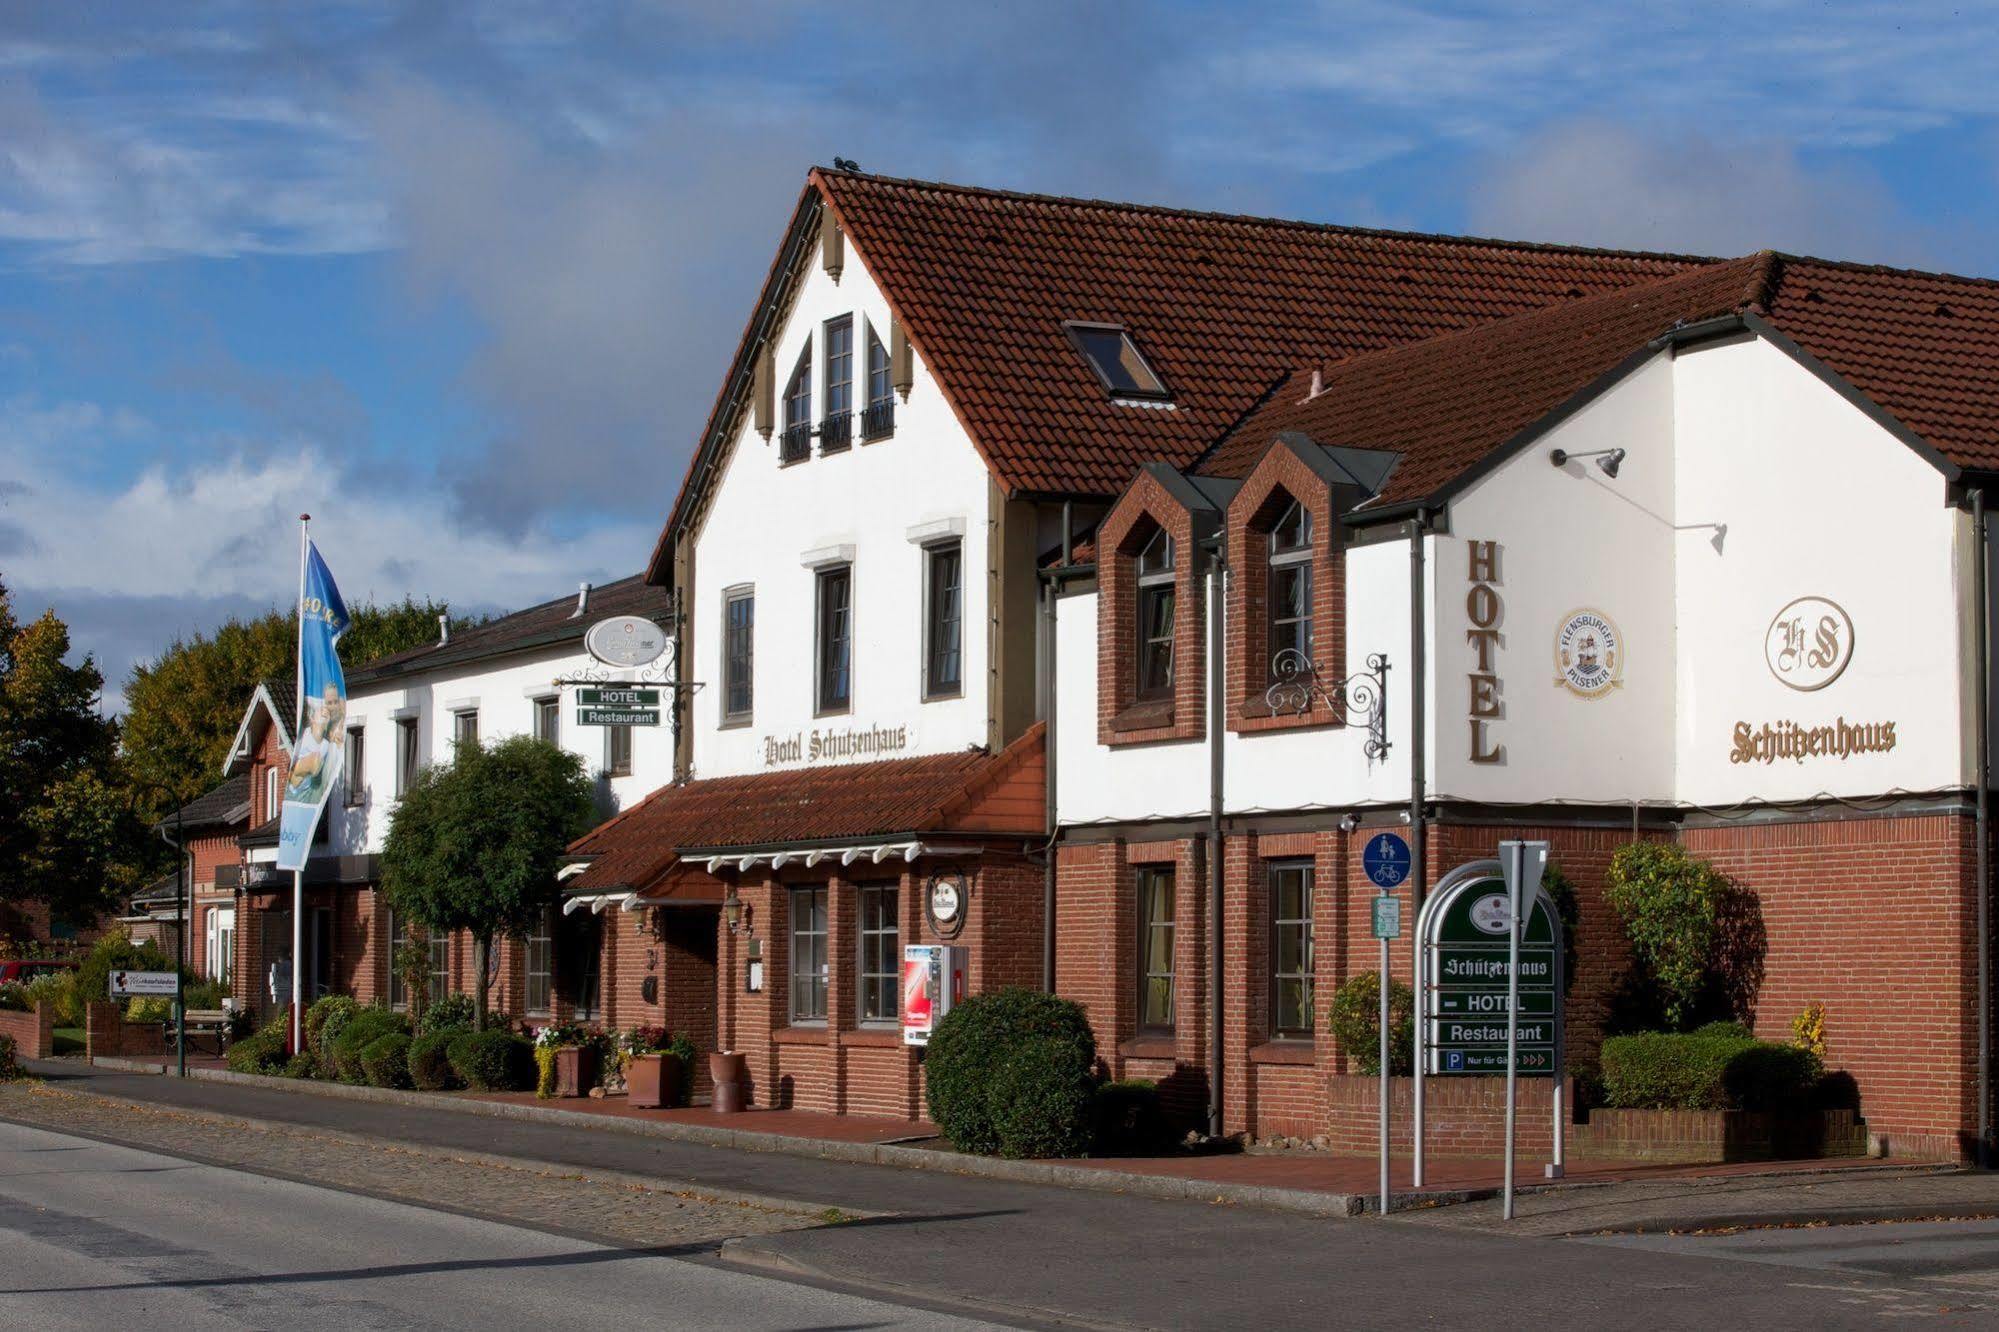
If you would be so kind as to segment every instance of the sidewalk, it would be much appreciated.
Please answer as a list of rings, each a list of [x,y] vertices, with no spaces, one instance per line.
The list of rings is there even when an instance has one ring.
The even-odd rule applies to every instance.
[[[418,1093],[239,1075],[190,1059],[189,1079],[253,1085],[288,1094],[395,1104],[422,1112],[472,1114],[641,1135],[713,1146],[1143,1195],[1269,1207],[1315,1215],[1351,1216],[1378,1211],[1378,1167],[1375,1159],[1306,1151],[1142,1158],[1091,1158],[1055,1161],[1008,1161],[957,1153],[928,1122],[794,1110],[754,1109],[728,1116],[703,1107],[662,1110],[634,1109],[623,1096],[543,1100],[530,1093]],[[1581,1187],[1644,1183],[1662,1187],[1694,1181],[1837,1174],[1910,1173],[1908,1164],[1856,1159],[1665,1165],[1626,1161],[1571,1162],[1562,1181],[1544,1180],[1540,1161],[1524,1159],[1517,1165],[1516,1188],[1522,1195],[1572,1196]],[[1488,1198],[1504,1185],[1500,1159],[1432,1157],[1423,1188],[1413,1187],[1409,1159],[1393,1158],[1390,1173],[1392,1210],[1431,1209]],[[151,1070],[159,1060],[99,1061],[99,1067]]]

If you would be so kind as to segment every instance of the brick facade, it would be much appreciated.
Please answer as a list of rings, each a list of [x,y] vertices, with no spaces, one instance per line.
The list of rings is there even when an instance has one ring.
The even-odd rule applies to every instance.
[[[1103,521],[1098,534],[1100,612],[1098,620],[1099,743],[1121,745],[1199,738],[1204,732],[1206,627],[1204,580],[1189,510],[1152,473],[1141,472]],[[1137,559],[1143,547],[1158,530],[1165,530],[1174,545],[1173,687],[1169,698],[1138,701]]]
[[[1230,502],[1226,522],[1227,559],[1230,570],[1226,623],[1235,628],[1226,663],[1228,729],[1239,732],[1284,729],[1339,723],[1345,719],[1315,691],[1303,711],[1273,712],[1265,697],[1271,678],[1269,586],[1269,532],[1294,499],[1311,516],[1311,665],[1323,682],[1340,681],[1345,675],[1344,549],[1338,535],[1334,489],[1281,440],[1267,451]]]

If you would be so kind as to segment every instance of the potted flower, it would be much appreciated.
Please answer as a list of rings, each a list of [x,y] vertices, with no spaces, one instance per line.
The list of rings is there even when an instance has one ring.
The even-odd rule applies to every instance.
[[[635,1107],[662,1108],[679,1103],[680,1059],[670,1051],[667,1032],[663,1027],[640,1025],[623,1032],[618,1041],[619,1057],[622,1061],[629,1103]]]
[[[598,1049],[592,1033],[577,1024],[552,1024],[538,1030],[534,1036],[539,1077],[538,1095],[574,1098],[586,1096],[597,1081]]]

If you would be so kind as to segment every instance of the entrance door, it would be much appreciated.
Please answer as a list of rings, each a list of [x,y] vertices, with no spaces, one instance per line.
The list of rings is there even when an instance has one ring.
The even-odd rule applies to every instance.
[[[311,908],[306,946],[310,965],[306,978],[305,996],[309,1002],[325,996],[331,992],[333,976],[333,926],[331,909],[326,907]]]

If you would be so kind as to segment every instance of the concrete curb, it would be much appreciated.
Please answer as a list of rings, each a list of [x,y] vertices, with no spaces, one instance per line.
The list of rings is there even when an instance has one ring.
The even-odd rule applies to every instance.
[[[251,1075],[210,1068],[190,1068],[189,1078],[272,1090],[653,1137],[742,1151],[769,1152],[808,1158],[931,1170],[1023,1183],[1042,1184],[1161,1199],[1254,1206],[1317,1216],[1353,1217],[1372,1210],[1372,1196],[1191,1179],[1069,1165],[1058,1162],[1005,1160],[889,1144],[841,1142],[665,1121],[632,1120],[545,1107],[483,1101],[447,1094],[413,1092]],[[1392,1209],[1467,1201],[1475,1191],[1390,1195]],[[150,1063],[97,1056],[92,1064],[109,1069],[157,1074],[166,1070]]]

